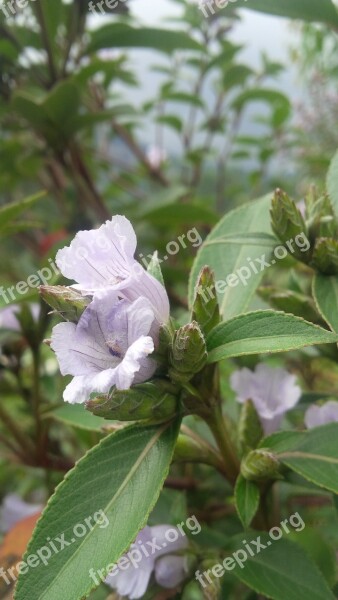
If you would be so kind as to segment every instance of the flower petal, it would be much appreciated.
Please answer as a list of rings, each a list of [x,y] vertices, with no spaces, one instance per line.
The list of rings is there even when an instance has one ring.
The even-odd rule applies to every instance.
[[[148,336],[142,336],[132,344],[128,349],[122,362],[118,365],[116,369],[115,384],[118,389],[122,390],[129,389],[133,382],[134,382],[135,374],[139,372],[138,382],[148,380],[156,369],[156,363],[152,360],[145,360],[154,350],[154,343],[152,338]],[[142,365],[142,373],[140,371]]]
[[[187,537],[180,532],[178,528],[170,525],[159,525],[151,527],[151,536],[154,541],[156,540],[157,545],[163,549],[156,551],[156,557],[161,556],[165,554],[173,553],[184,549],[188,547],[188,542]],[[176,535],[172,535],[174,531]]]
[[[90,374],[85,376],[75,376],[71,382],[64,391],[63,397],[65,401],[73,404],[86,402],[92,393],[108,393],[112,386],[115,385],[117,372],[117,368],[108,369],[95,375]]]
[[[321,406],[313,405],[307,409],[305,416],[305,423],[307,428],[309,429],[334,422],[338,422],[338,401],[329,401]]]
[[[155,564],[155,577],[158,584],[165,588],[170,589],[176,587],[186,578],[187,572],[187,562],[185,557],[170,555],[158,559]]]
[[[134,230],[130,222],[123,216],[117,215],[96,230],[82,231],[77,234],[69,247],[64,248],[57,253],[56,262],[60,270],[64,276],[77,282],[85,290],[93,290],[103,288],[108,285],[117,286],[124,283],[130,276],[130,265],[132,264],[137,242]]]

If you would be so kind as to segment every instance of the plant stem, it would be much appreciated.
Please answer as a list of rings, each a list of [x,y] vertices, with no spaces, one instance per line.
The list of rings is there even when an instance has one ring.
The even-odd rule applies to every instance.
[[[229,481],[234,484],[239,474],[239,460],[229,434],[227,425],[221,410],[220,406],[216,406],[213,412],[206,420],[209,427],[213,434],[224,461],[224,471]]]
[[[34,456],[35,452],[34,446],[31,440],[26,436],[22,432],[14,420],[7,412],[0,403],[0,419],[7,428],[19,445],[26,455],[30,457]]]

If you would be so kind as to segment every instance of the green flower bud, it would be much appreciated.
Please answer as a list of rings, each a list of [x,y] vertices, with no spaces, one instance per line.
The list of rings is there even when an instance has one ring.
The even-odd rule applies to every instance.
[[[286,193],[279,189],[277,189],[272,202],[271,215],[272,228],[277,237],[284,243],[294,239],[301,234],[307,234],[307,227],[303,217],[296,205],[289,197]],[[310,251],[305,252],[301,252],[295,244],[292,252],[290,252],[294,257],[303,262],[307,263],[310,257]]]
[[[338,236],[338,223],[329,197],[326,195],[319,197],[316,189],[312,189],[306,196],[306,207],[307,223],[309,234],[309,238],[313,245],[317,237],[332,237],[334,238]]]
[[[220,564],[220,559],[216,555],[215,558],[208,559],[202,562],[200,566],[200,570],[202,574],[202,578],[203,584],[202,588],[203,596],[203,600],[219,600],[221,597],[221,578],[217,577],[212,574],[210,579],[203,576],[203,573],[212,571],[212,569],[216,567],[216,565]]]
[[[254,450],[249,453],[242,462],[241,467],[241,473],[246,480],[253,481],[262,481],[281,478],[279,461],[273,453],[267,449],[260,449],[258,450]]]
[[[207,358],[206,343],[203,335],[197,323],[193,322],[178,329],[175,333],[169,359],[170,365],[169,374],[172,380],[183,384],[189,382],[195,374],[202,370],[206,364]]]
[[[208,266],[204,266],[201,270],[199,275],[195,289],[195,297],[192,312],[192,319],[198,323],[204,335],[207,336],[210,331],[220,322],[220,317],[219,308],[215,286],[215,280],[214,273]]]
[[[325,275],[331,276],[338,274],[338,240],[330,238],[318,238],[316,242],[311,263],[311,266],[317,270]]]
[[[40,293],[45,302],[55,310],[64,320],[76,323],[78,322],[82,314],[90,302],[90,299],[85,297],[74,289],[70,287],[60,286],[40,286]]]
[[[247,400],[242,407],[238,428],[238,441],[240,452],[242,456],[246,455],[249,451],[255,449],[258,445],[264,434],[260,419],[253,403],[252,400]]]
[[[178,411],[178,401],[175,395],[175,390],[170,382],[160,379],[140,384],[134,386],[128,390],[117,390],[115,387],[109,394],[96,397],[86,402],[86,409],[96,415],[110,420],[129,421],[133,421],[144,420],[156,422],[164,422],[174,417]]]

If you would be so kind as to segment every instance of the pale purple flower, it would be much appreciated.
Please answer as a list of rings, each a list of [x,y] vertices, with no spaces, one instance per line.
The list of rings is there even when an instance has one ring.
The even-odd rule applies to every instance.
[[[261,420],[264,431],[267,434],[271,433],[279,427],[285,413],[297,404],[302,394],[301,388],[296,383],[296,377],[283,369],[270,367],[261,363],[256,366],[255,371],[244,368],[232,374],[230,381],[232,389],[236,392],[238,402],[243,403],[247,400],[251,399]]]
[[[132,384],[143,382],[150,378],[156,370],[156,362],[148,356],[153,352],[158,336],[159,326],[152,304],[142,296],[133,302],[119,298],[117,292],[107,290],[96,294],[80,318],[79,323],[64,322],[55,326],[52,333],[51,347],[55,352],[63,375],[69,374],[75,376],[64,392],[64,400],[71,403],[82,403],[89,399],[91,393],[107,393],[113,385],[118,389],[129,389]]]
[[[0,329],[10,330],[18,333],[22,330],[19,322],[17,316],[20,312],[21,308],[19,304],[12,304],[0,309]],[[33,317],[35,321],[38,321],[39,316],[40,312],[40,307],[38,303],[34,303],[30,305],[30,309]]]
[[[188,543],[186,538],[182,536],[178,529],[169,525],[147,526],[141,531],[123,558],[127,565],[121,570],[118,563],[108,576],[106,582],[110,587],[116,590],[118,594],[131,600],[137,600],[145,594],[151,577],[153,573],[158,584],[165,588],[174,588],[185,579],[187,572],[186,557],[174,554],[187,548]],[[132,552],[136,562],[128,564],[128,552]],[[176,532],[176,541],[169,541],[168,532]]]
[[[305,416],[305,426],[309,429],[334,422],[338,422],[338,401],[331,400],[320,406],[316,405],[313,405],[307,409]]]
[[[169,318],[169,301],[165,288],[140,265],[134,258],[137,242],[134,230],[130,222],[123,216],[117,215],[96,230],[82,231],[77,234],[69,247],[65,247],[57,253],[56,260],[57,265],[64,276],[77,282],[73,287],[88,295],[94,294],[100,290],[111,290],[118,291],[120,296],[132,302],[142,295],[151,302],[158,321],[165,324]]]
[[[151,146],[147,151],[147,158],[149,163],[153,169],[159,169],[163,163],[164,163],[167,158],[167,154],[166,151],[157,146]]]
[[[16,494],[9,494],[4,499],[0,511],[0,532],[5,533],[11,529],[20,521],[41,511],[43,506],[40,504],[34,504],[26,503],[21,497]]]

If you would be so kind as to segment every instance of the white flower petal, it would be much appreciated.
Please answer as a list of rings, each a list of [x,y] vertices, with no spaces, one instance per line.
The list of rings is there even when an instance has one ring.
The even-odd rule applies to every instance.
[[[115,385],[116,381],[117,368],[112,369],[108,369],[94,376],[93,375],[81,376],[75,376],[71,382],[64,391],[63,397],[65,401],[74,404],[86,402],[92,393],[108,393],[112,386]]]
[[[117,366],[116,371],[115,384],[118,389],[122,390],[129,389],[133,382],[134,382],[135,374],[138,373],[143,365],[142,373],[140,373],[142,381],[144,381],[150,377],[155,371],[156,367],[156,363],[152,361],[148,363],[144,363],[144,359],[154,351],[154,343],[152,338],[148,336],[142,336],[129,347],[122,362]]]
[[[82,231],[77,234],[69,247],[64,248],[57,253],[56,262],[64,276],[77,282],[85,290],[90,290],[103,288],[109,285],[118,286],[130,278],[130,266],[134,261],[133,257],[136,249],[136,235],[130,222],[123,216],[117,215],[96,230]]]
[[[165,588],[170,589],[179,585],[183,582],[187,575],[187,563],[186,558],[181,556],[170,555],[158,559],[155,564],[155,577],[158,584]]]
[[[309,429],[334,422],[338,422],[338,401],[329,401],[321,406],[313,405],[307,409],[305,416],[305,426]]]
[[[156,551],[156,557],[162,556],[162,555],[176,552],[184,549],[188,547],[188,542],[187,537],[180,532],[178,528],[170,525],[159,525],[151,527],[151,536],[157,543],[162,549]]]
[[[26,503],[21,497],[16,494],[9,494],[4,499],[0,512],[0,532],[5,533],[15,526],[20,521],[28,517],[38,513],[42,510],[42,504],[34,504]]]
[[[255,371],[253,372],[246,368],[240,370],[232,374],[230,381],[232,388],[236,393],[238,402],[242,403],[249,399],[252,400],[259,415],[266,433],[270,433],[276,429],[280,424],[285,413],[296,405],[301,396],[301,389],[296,382],[296,377],[285,370],[281,368],[272,368],[262,363],[257,365]]]

